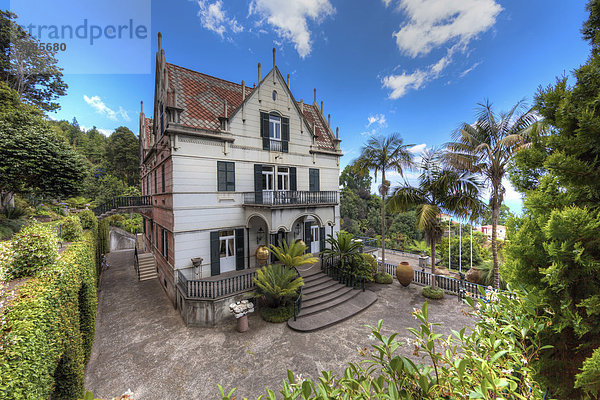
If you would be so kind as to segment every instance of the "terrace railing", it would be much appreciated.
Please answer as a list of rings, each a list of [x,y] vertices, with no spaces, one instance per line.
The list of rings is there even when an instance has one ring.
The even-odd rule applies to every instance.
[[[243,194],[244,205],[280,206],[316,205],[327,204],[338,204],[338,191],[256,191],[254,192],[247,192]]]
[[[128,210],[138,208],[144,208],[152,206],[152,196],[123,196],[121,197],[116,197],[109,201],[93,209],[94,215],[99,216],[111,211],[115,211],[121,209],[126,209]]]
[[[177,271],[178,276],[177,281],[179,286],[183,291],[186,297],[196,299],[216,299],[252,290],[256,288],[253,278],[256,277],[256,271],[252,270],[242,274],[238,275],[221,278],[217,277],[198,280],[188,280],[181,271]]]

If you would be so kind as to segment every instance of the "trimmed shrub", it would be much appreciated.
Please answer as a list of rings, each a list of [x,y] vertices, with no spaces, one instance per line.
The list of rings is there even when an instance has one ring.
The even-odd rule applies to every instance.
[[[382,273],[378,272],[377,274],[376,272],[374,279],[376,283],[383,284],[392,284],[393,282],[393,276],[387,273]]]
[[[0,361],[0,398],[21,399],[75,399],[83,397],[84,369],[93,341],[96,311],[95,272],[95,239],[93,233],[88,231],[84,235],[83,240],[72,244],[61,254],[59,259],[41,272],[38,276],[29,280],[19,288],[19,296],[8,304],[0,318]]]
[[[87,229],[96,230],[98,226],[98,222],[96,217],[93,212],[94,211],[89,210],[85,210],[76,215],[79,217],[82,227],[82,228]]]
[[[377,262],[372,255],[364,253],[363,253],[352,256],[350,259],[350,263],[345,266],[346,270],[352,274],[356,276],[361,276],[365,277],[367,281],[373,281],[375,275],[377,271]]]
[[[62,230],[62,239],[68,242],[72,242],[78,240],[82,237],[83,231],[81,223],[77,216],[71,216],[64,219],[63,218],[61,232]]]
[[[422,288],[422,293],[424,297],[432,299],[441,299],[444,297],[444,293],[443,289],[439,288],[440,287],[434,289],[430,286],[426,286]]]
[[[286,321],[290,318],[294,316],[294,308],[293,304],[291,304],[286,306],[282,306],[277,308],[261,307],[260,309],[260,313],[263,319],[268,322],[275,323],[281,323]]]
[[[18,233],[14,235],[11,246],[12,250],[12,261],[7,271],[7,275],[9,279],[19,278],[36,275],[40,271],[49,268],[55,263],[58,258],[58,239],[53,230],[48,226],[34,223],[25,227]]]

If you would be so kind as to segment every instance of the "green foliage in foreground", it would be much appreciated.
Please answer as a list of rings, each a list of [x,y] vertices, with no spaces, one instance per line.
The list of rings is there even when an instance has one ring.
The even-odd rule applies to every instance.
[[[422,293],[424,297],[431,299],[441,299],[444,297],[444,293],[443,289],[439,288],[433,288],[430,286],[426,286],[422,288]]]
[[[19,296],[8,304],[0,318],[2,329],[0,335],[0,398],[21,399],[77,399],[83,396],[84,368],[91,352],[95,328],[96,305],[95,240],[93,233],[88,230],[81,241],[71,244],[55,263],[46,266],[39,276],[28,281],[19,289]]]
[[[12,279],[33,276],[39,272],[51,267],[55,263],[58,258],[58,239],[52,229],[48,226],[40,224],[32,224],[23,228],[20,232],[15,235],[10,243],[11,254],[5,265],[7,272],[7,278]]]
[[[289,370],[278,395],[270,388],[262,398],[273,399],[429,399],[542,399],[543,391],[532,377],[536,371],[532,369],[531,362],[542,348],[537,334],[546,327],[547,317],[539,316],[531,309],[532,302],[524,296],[512,299],[500,293],[491,301],[467,299],[476,322],[470,335],[465,328],[446,338],[434,331],[439,324],[429,323],[427,303],[412,313],[421,325],[417,328],[407,328],[414,338],[407,343],[413,350],[414,356],[422,358],[423,364],[395,353],[404,344],[397,339],[397,332],[389,336],[384,335],[381,319],[375,327],[369,327],[375,343],[360,353],[365,357],[360,363],[349,363],[342,376],[337,376],[328,370],[315,380],[301,378]],[[235,399],[234,390],[227,393],[219,386],[222,399],[226,400]]]
[[[70,216],[63,219],[61,224],[62,228],[61,227],[62,235],[62,239],[68,242],[72,242],[80,239],[83,234],[82,224],[81,226],[80,219],[76,216]]]
[[[285,322],[289,319],[294,316],[294,307],[292,303],[288,305],[282,306],[277,308],[261,307],[260,312],[261,316],[265,321],[273,323],[281,323]]]

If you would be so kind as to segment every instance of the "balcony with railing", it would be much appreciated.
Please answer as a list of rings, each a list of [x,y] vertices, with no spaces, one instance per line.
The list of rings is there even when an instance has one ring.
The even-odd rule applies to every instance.
[[[112,212],[133,210],[136,211],[149,208],[152,206],[152,196],[124,196],[122,197],[116,197],[109,201],[93,209],[94,214],[99,217],[108,214]]]
[[[251,206],[276,207],[289,207],[291,208],[301,206],[319,206],[334,205],[338,204],[338,191],[258,191],[256,192],[248,192],[244,193],[244,206]]]

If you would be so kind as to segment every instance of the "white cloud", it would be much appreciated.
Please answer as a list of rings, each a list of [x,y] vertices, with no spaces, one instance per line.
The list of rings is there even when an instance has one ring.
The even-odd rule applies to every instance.
[[[408,16],[408,22],[392,35],[396,38],[396,44],[401,51],[412,57],[428,54],[432,50],[450,42],[459,43],[465,46],[479,34],[485,32],[495,24],[496,18],[503,8],[493,0],[399,0],[398,8]]]
[[[218,34],[223,38],[226,32],[238,33],[243,31],[243,27],[238,23],[236,19],[232,17],[228,17],[226,12],[223,8],[223,4],[222,0],[218,0],[212,3],[206,0],[199,0],[197,3],[200,9],[197,14],[200,18],[201,23],[204,28],[212,31]]]
[[[423,144],[419,144],[415,145],[408,149],[409,152],[415,154],[422,153],[427,147],[427,146],[424,142]]]
[[[461,79],[462,78],[479,66],[481,63],[482,62],[478,62],[474,64],[469,68],[463,71],[463,72],[459,75]]]
[[[386,118],[384,114],[374,114],[376,115],[371,115],[368,117],[368,121],[367,128],[376,123],[377,124],[381,127],[383,127],[387,126]]]
[[[118,111],[113,110],[106,105],[99,96],[95,96],[89,97],[86,95],[83,96],[85,102],[93,108],[100,114],[105,116],[110,119],[115,121],[119,119],[119,117],[129,122],[130,118],[125,110],[120,106]]]
[[[444,45],[450,45],[445,54],[437,62],[426,67],[418,69],[411,73],[393,74],[386,76],[382,79],[383,86],[391,90],[389,99],[397,99],[403,96],[410,90],[418,90],[428,82],[438,78],[451,63],[456,52],[465,53],[468,49],[468,44],[480,34],[491,28],[495,23],[497,15],[504,9],[494,0],[395,0],[398,4],[398,9],[404,12],[409,20],[393,35],[396,39],[396,44],[401,52],[413,58],[430,53],[431,51]],[[463,72],[462,77],[468,73],[479,64],[475,64],[471,69]],[[386,8],[392,0],[384,1]]]
[[[325,17],[335,14],[335,9],[328,0],[254,0],[250,3],[249,12],[250,15],[255,14],[261,17],[261,23],[266,20],[267,23],[274,27],[275,31],[279,37],[294,43],[294,47],[302,59],[311,53],[312,45],[311,32],[309,31],[307,19],[310,19],[319,24]]]
[[[102,134],[107,137],[109,137],[114,131],[115,130],[109,129],[101,128],[91,128],[84,126],[80,126],[81,129],[86,132],[92,129],[95,129]]]

